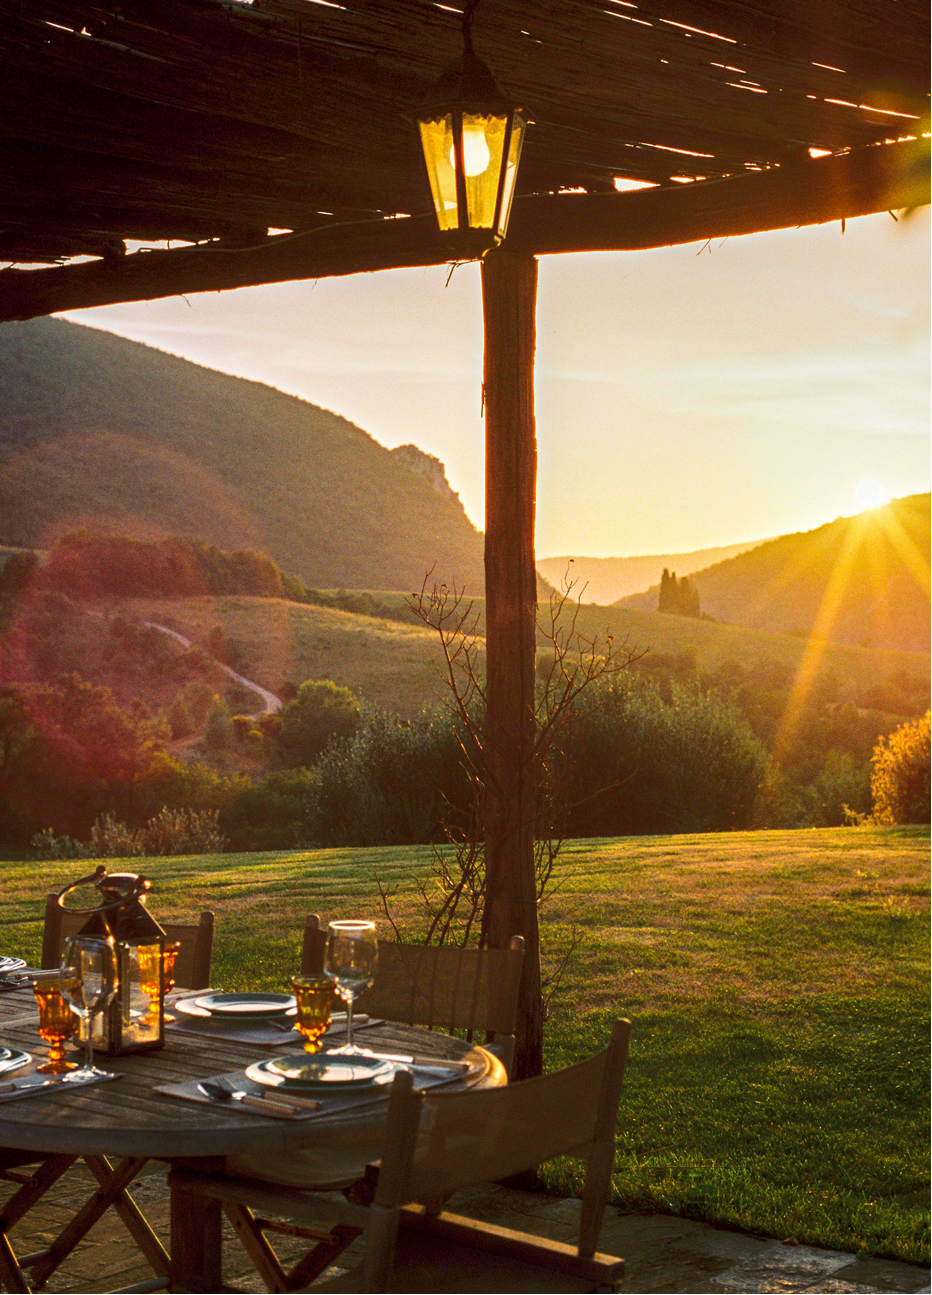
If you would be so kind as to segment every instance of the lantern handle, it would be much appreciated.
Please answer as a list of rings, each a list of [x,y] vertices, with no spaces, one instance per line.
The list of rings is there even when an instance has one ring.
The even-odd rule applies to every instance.
[[[90,884],[97,885],[106,875],[106,865],[99,865],[93,873],[70,884],[56,894],[56,904],[66,912],[83,915],[106,911],[121,906],[130,900],[138,898],[147,892],[150,884],[148,879],[141,875],[137,876],[134,885],[128,893],[108,902],[89,908],[67,908],[63,901],[66,895],[77,888]]]

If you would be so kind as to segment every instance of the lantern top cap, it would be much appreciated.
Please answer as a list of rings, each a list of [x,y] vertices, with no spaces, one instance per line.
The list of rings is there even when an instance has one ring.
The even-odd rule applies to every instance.
[[[474,53],[470,45],[462,53],[444,71],[423,102],[417,115],[421,118],[438,115],[454,110],[484,114],[507,115],[516,107],[505,98],[485,62]]]

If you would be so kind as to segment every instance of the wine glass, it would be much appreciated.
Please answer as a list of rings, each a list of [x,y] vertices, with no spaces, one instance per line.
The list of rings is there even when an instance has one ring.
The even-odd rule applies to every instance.
[[[64,1044],[76,1033],[78,1025],[77,1018],[62,995],[59,974],[52,972],[47,975],[37,975],[31,980],[39,1011],[39,1035],[49,1046],[48,1061],[36,1067],[38,1072],[49,1074],[64,1074],[76,1068],[76,1063],[66,1060]]]
[[[109,1073],[93,1066],[93,1018],[114,998],[119,986],[115,949],[111,937],[83,936],[79,934],[66,941],[61,970],[61,987],[72,1011],[81,1019],[85,1032],[85,1059],[83,1065],[66,1076],[66,1081],[83,1081]]]
[[[374,922],[366,921],[334,921],[329,924],[324,969],[325,975],[334,982],[336,993],[347,1003],[347,1043],[334,1052],[351,1053],[358,1051],[353,1045],[352,1028],[354,999],[373,983],[377,967],[378,947]]]
[[[320,1039],[331,1023],[331,1007],[334,990],[331,980],[324,975],[291,977],[290,984],[296,999],[297,1013],[294,1027],[305,1037],[304,1050],[312,1055],[320,1049]]]

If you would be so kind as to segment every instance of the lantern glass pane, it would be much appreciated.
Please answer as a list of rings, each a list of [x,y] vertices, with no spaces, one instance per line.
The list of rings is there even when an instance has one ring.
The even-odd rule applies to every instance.
[[[438,223],[441,230],[454,230],[458,228],[454,143],[452,115],[448,114],[440,119],[419,121],[422,145]]]
[[[493,228],[507,122],[507,116],[472,114],[463,112],[463,151],[468,220],[470,228]]]
[[[122,989],[122,1044],[125,1049],[149,1046],[159,1041],[162,991],[162,942],[152,943],[119,947],[126,977]]]
[[[516,111],[514,118],[505,171],[501,205],[496,233],[503,239],[506,233],[515,191],[517,173],[526,125],[525,119]]]

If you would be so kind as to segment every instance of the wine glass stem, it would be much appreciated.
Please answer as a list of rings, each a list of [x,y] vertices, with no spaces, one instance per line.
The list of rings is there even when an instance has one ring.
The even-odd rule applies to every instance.
[[[348,1050],[352,1048],[353,1044],[353,997],[351,996],[346,999],[347,1005],[347,1039],[346,1046]]]
[[[84,1069],[88,1071],[93,1070],[93,1043],[92,1039],[94,1015],[93,1012],[88,1012],[85,1018],[86,1029]]]

